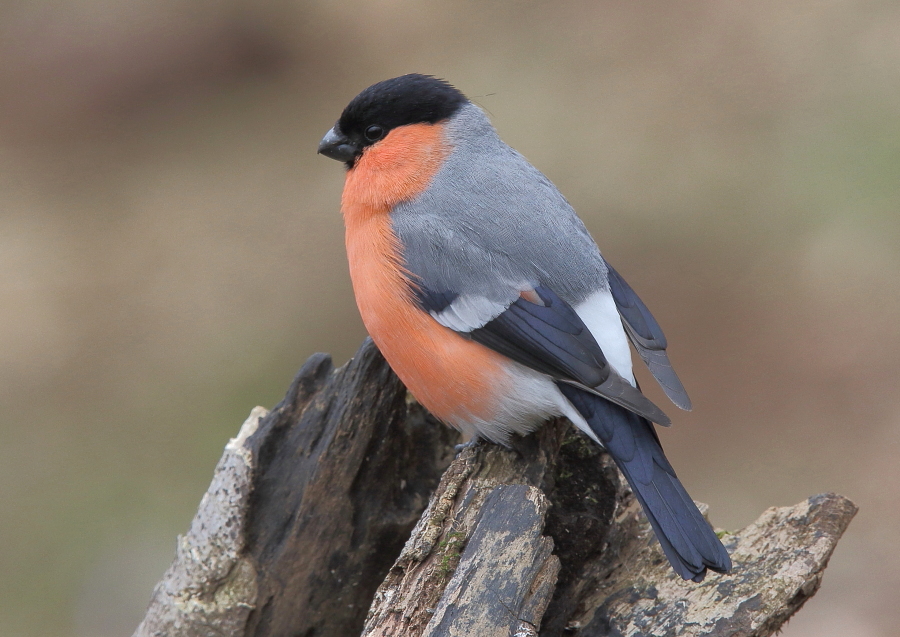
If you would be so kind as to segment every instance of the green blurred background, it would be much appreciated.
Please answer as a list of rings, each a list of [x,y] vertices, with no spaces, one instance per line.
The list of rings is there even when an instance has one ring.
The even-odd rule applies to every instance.
[[[550,176],[580,212],[608,258],[640,293],[668,332],[672,357],[696,405],[661,435],[693,497],[711,503],[713,522],[733,530],[753,521],[763,509],[834,489],[862,507],[833,558],[820,593],[785,629],[786,636],[891,636],[900,624],[900,382],[900,5],[896,1],[508,2],[109,0],[17,1],[0,4],[0,611],[0,632],[10,637],[108,637],[131,634],[174,551],[175,535],[185,531],[224,445],[253,406],[276,404],[307,355],[326,350],[343,363],[365,337],[349,285],[338,206],[344,170],[314,153],[317,143],[351,97],[375,81],[415,70],[447,78],[488,110],[503,138]]]

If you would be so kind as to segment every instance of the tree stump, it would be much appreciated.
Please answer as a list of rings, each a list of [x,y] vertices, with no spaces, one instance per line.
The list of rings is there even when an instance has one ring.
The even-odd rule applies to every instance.
[[[155,589],[148,610],[134,637],[253,637],[440,636],[771,635],[818,590],[829,557],[857,509],[850,501],[834,494],[818,495],[791,507],[767,510],[753,525],[722,536],[736,566],[729,576],[710,573],[703,583],[684,582],[672,572],[635,498],[606,453],[559,418],[507,448],[485,443],[466,447],[453,459],[456,433],[433,420],[406,392],[369,339],[351,361],[336,371],[326,355],[313,355],[301,369],[283,401],[269,413],[257,407],[224,452],[187,535],[178,538],[176,558]]]

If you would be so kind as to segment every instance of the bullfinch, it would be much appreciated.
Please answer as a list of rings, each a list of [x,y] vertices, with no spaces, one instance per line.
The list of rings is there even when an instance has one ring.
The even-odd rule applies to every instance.
[[[370,336],[411,393],[439,419],[471,435],[504,444],[512,434],[527,435],[548,418],[564,415],[590,438],[607,449],[639,500],[672,567],[682,578],[701,582],[708,569],[725,573],[732,567],[729,555],[676,476],[663,451],[653,424],[670,425],[669,418],[639,390],[632,369],[630,342],[675,406],[690,409],[689,399],[666,354],[667,341],[656,320],[625,280],[606,262],[579,217],[551,181],[500,139],[484,112],[449,83],[431,76],[410,74],[373,84],[353,99],[319,144],[318,153],[345,163],[347,170],[341,203],[351,278],[359,310]]]

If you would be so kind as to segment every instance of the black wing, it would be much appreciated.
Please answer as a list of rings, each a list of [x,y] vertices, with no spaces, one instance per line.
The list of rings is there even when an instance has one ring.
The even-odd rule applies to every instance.
[[[545,373],[557,380],[577,386],[599,395],[631,411],[661,425],[670,425],[670,420],[660,409],[611,368],[595,339],[576,312],[549,288],[538,286],[534,290],[543,303],[539,305],[519,296],[502,313],[482,325],[462,334],[481,344],[539,372]],[[453,292],[437,292],[419,289],[415,296],[422,308],[430,312],[441,312],[455,297]]]
[[[667,340],[659,325],[646,306],[623,278],[607,263],[610,289],[628,336],[638,353],[666,394],[675,405],[684,410],[691,410],[691,402],[680,380],[676,374],[666,354]]]

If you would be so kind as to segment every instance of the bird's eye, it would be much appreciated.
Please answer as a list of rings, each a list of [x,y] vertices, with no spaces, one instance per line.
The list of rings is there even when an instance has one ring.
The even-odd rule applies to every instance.
[[[365,136],[368,141],[372,142],[380,140],[384,135],[385,132],[383,127],[379,125],[370,125],[365,131]]]

